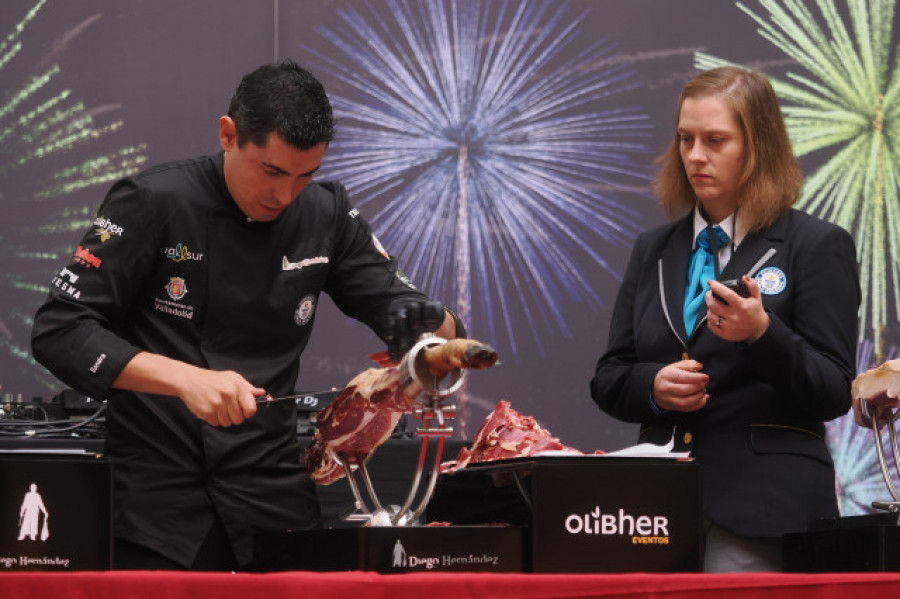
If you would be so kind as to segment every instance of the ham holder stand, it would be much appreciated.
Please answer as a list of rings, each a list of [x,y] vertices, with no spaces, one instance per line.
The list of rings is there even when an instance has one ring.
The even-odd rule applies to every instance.
[[[862,395],[859,404],[863,422],[871,427],[880,468],[892,501],[872,501],[873,513],[825,519],[811,523],[808,532],[786,534],[783,539],[783,564],[785,572],[872,571],[900,571],[900,494],[893,480],[888,461],[882,427],[886,425],[895,467],[900,475],[900,453],[896,428],[900,410],[888,405],[882,406],[882,415],[877,418],[868,400],[885,394],[891,383],[885,382],[897,372],[883,366],[875,371],[873,376],[881,377],[881,387],[870,395]]]
[[[887,425],[894,464],[900,476],[900,450],[898,450],[898,442],[896,428],[896,423],[900,415],[900,409],[888,411],[889,416],[880,420],[876,419],[870,412],[867,401],[860,401],[860,408],[864,420],[870,424],[873,432],[877,456],[884,480],[893,501],[872,501],[872,507],[876,509],[894,513],[900,512],[900,494],[892,480],[892,476],[887,463],[883,437],[880,429],[883,424]]]
[[[366,467],[366,462],[373,452],[368,453],[363,460],[353,455],[335,455],[334,458],[344,470],[355,500],[353,507],[340,516],[342,520],[350,522],[365,522],[369,526],[409,526],[418,522],[432,496],[440,471],[444,440],[452,435],[453,430],[448,421],[456,417],[456,406],[444,405],[445,401],[460,389],[465,382],[465,369],[454,369],[446,376],[444,381],[422,379],[415,366],[418,355],[429,348],[445,344],[446,340],[429,334],[420,339],[403,358],[398,367],[404,396],[415,399],[416,406],[413,410],[414,418],[423,424],[415,432],[422,440],[416,469],[407,498],[402,506],[385,506],[380,502]],[[414,510],[412,508],[419,490],[431,438],[436,438],[436,449],[433,465],[425,491]],[[357,471],[374,509],[369,509],[354,475]]]

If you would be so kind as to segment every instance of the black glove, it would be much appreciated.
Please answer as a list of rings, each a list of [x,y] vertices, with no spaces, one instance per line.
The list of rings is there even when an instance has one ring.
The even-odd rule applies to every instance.
[[[392,360],[397,361],[415,344],[421,334],[435,331],[441,327],[445,318],[444,305],[436,301],[403,298],[395,300],[390,304],[387,322],[387,334],[386,339],[389,356]]]

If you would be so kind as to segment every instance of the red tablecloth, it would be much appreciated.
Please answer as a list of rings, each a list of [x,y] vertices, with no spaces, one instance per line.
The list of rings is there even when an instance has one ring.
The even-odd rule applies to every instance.
[[[786,599],[862,597],[866,599],[897,599],[900,595],[900,573],[798,574],[581,574],[575,575],[545,574],[422,573],[387,575],[359,571],[330,573],[297,572],[260,574],[183,573],[179,572],[144,572],[0,573],[0,599],[166,599],[208,597],[220,599],[334,598],[435,599],[485,598],[510,599],[550,598],[569,599],[593,597],[664,598],[702,599],[707,598],[782,598]]]

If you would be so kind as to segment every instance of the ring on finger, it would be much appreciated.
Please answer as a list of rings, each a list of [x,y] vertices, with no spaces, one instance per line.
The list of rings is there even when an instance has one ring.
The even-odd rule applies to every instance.
[[[720,315],[715,323],[716,328],[717,327],[721,327],[722,325],[723,320],[721,316]]]

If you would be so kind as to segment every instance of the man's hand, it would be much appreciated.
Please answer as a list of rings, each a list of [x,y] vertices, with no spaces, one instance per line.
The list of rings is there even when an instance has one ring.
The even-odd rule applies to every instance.
[[[880,427],[892,419],[894,409],[900,407],[900,360],[890,360],[877,367],[857,375],[851,385],[852,407],[855,422],[859,425],[867,428],[871,427],[871,421],[873,417]],[[863,403],[868,413],[869,419],[862,412]]]
[[[211,371],[197,368],[195,374],[182,382],[179,396],[191,412],[200,419],[214,426],[226,427],[239,424],[254,415],[257,410],[256,398],[265,394],[265,390],[252,385],[238,373],[231,371]]]
[[[226,426],[236,425],[253,416],[257,411],[256,397],[265,395],[265,390],[254,386],[238,373],[231,371],[214,371],[201,368],[157,354],[142,351],[128,363],[113,383],[111,387],[139,392],[179,397],[191,413],[213,426]]]
[[[664,410],[684,412],[690,412],[698,410],[705,406],[710,396],[706,392],[709,376],[701,372],[702,364],[694,360],[683,360],[663,367],[656,375],[653,386],[653,399],[657,406]]]
[[[879,428],[888,421],[892,415],[892,410],[890,405],[872,403],[857,397],[852,397],[852,410],[856,424],[865,428],[871,428],[872,424],[872,417],[879,424]],[[867,418],[862,411],[862,403],[866,403]]]
[[[391,359],[397,361],[410,349],[422,333],[430,333],[439,329],[444,322],[446,315],[442,303],[434,301],[403,298],[394,300],[389,309],[387,335],[388,352]]]

